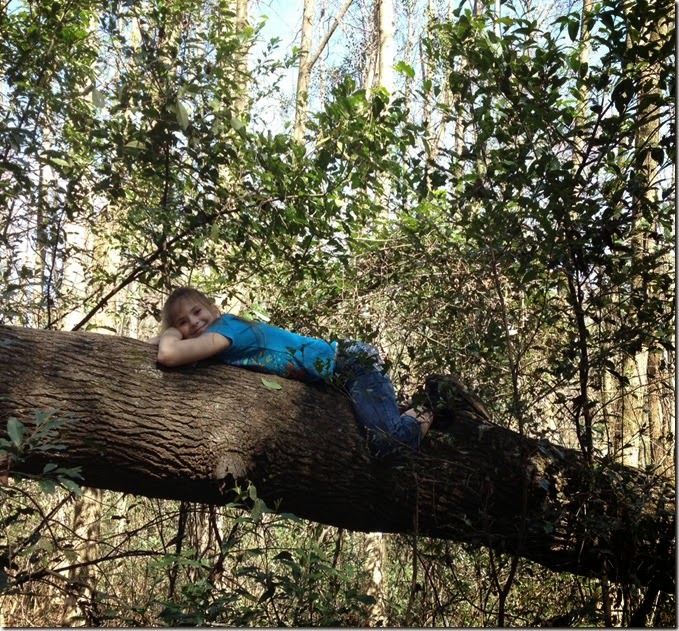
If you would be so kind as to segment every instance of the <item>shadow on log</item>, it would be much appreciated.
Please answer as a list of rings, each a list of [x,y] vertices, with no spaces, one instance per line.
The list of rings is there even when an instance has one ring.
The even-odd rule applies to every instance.
[[[674,532],[675,502],[674,487],[662,478],[601,460],[589,466],[578,452],[525,437],[491,423],[462,389],[458,400],[451,399],[446,434],[430,432],[413,458],[392,466],[372,460],[346,397],[336,390],[270,377],[282,386],[274,390],[255,372],[209,363],[178,369],[163,369],[155,363],[155,348],[137,340],[87,333],[53,332],[0,326],[0,433],[4,434],[8,418],[15,417],[30,428],[38,413],[55,410],[53,415],[76,420],[61,426],[59,440],[67,448],[49,460],[64,466],[81,468],[85,486],[156,497],[223,505],[233,499],[233,486],[248,479],[268,506],[318,522],[354,530],[411,533],[469,543],[524,557],[557,571],[652,586],[674,592],[675,563]],[[47,459],[33,451],[24,461],[13,464],[15,472],[40,472]]]

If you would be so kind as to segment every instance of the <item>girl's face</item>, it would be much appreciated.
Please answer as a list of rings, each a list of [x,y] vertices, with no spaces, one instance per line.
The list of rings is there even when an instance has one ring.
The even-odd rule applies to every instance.
[[[179,330],[185,340],[198,337],[220,316],[219,312],[215,306],[208,307],[197,302],[188,300],[183,300],[176,307],[173,322],[173,326]]]

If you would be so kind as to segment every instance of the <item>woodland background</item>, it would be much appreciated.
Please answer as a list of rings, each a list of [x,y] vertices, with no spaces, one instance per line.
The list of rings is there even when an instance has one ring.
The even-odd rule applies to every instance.
[[[231,0],[87,0],[37,1],[9,0],[0,15],[0,323],[45,329],[88,330],[145,339],[157,333],[159,309],[170,288],[189,282],[212,294],[224,310],[253,315],[316,337],[358,337],[383,347],[401,399],[433,372],[456,373],[485,401],[499,425],[580,450],[588,460],[605,457],[671,479],[674,474],[674,5],[666,0],[464,2],[437,0],[307,0],[300,7]],[[675,596],[551,571],[513,556],[438,540],[345,531],[233,505],[220,508],[81,489],[76,472],[49,467],[42,476],[0,486],[0,624],[11,626],[155,626],[159,625],[340,626],[675,626]],[[289,34],[293,47],[265,37],[264,14],[283,11],[300,30]],[[59,449],[58,443],[33,445],[11,421],[0,448],[20,458],[23,448]],[[36,411],[36,420],[49,423],[48,411]]]

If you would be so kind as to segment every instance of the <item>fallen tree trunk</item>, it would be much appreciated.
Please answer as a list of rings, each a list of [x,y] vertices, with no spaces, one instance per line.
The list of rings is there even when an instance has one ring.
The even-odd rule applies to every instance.
[[[585,463],[579,452],[523,437],[486,421],[474,406],[465,406],[464,397],[450,407],[455,418],[445,434],[428,434],[421,451],[402,464],[391,466],[372,460],[345,395],[329,387],[313,387],[215,363],[169,370],[155,364],[155,348],[137,340],[87,333],[71,333],[0,327],[0,434],[11,416],[30,427],[38,413],[57,409],[53,416],[75,420],[60,427],[59,440],[67,449],[47,455],[34,449],[13,465],[16,472],[40,472],[47,460],[69,467],[81,467],[84,485],[135,494],[216,504],[232,501],[234,484],[250,480],[268,506],[322,523],[355,530],[410,533],[470,543],[525,557],[555,570],[674,590],[674,487],[662,479],[607,462]]]

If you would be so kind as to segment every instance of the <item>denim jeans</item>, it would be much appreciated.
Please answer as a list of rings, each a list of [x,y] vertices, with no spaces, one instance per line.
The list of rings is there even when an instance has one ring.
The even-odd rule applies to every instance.
[[[378,349],[372,345],[351,340],[345,340],[338,343],[335,371],[339,383],[347,392],[352,400],[357,421],[366,429],[372,451],[379,456],[397,456],[404,453],[404,448],[418,449],[421,438],[421,432],[417,420],[409,415],[400,415],[392,382],[383,369],[383,365]]]

